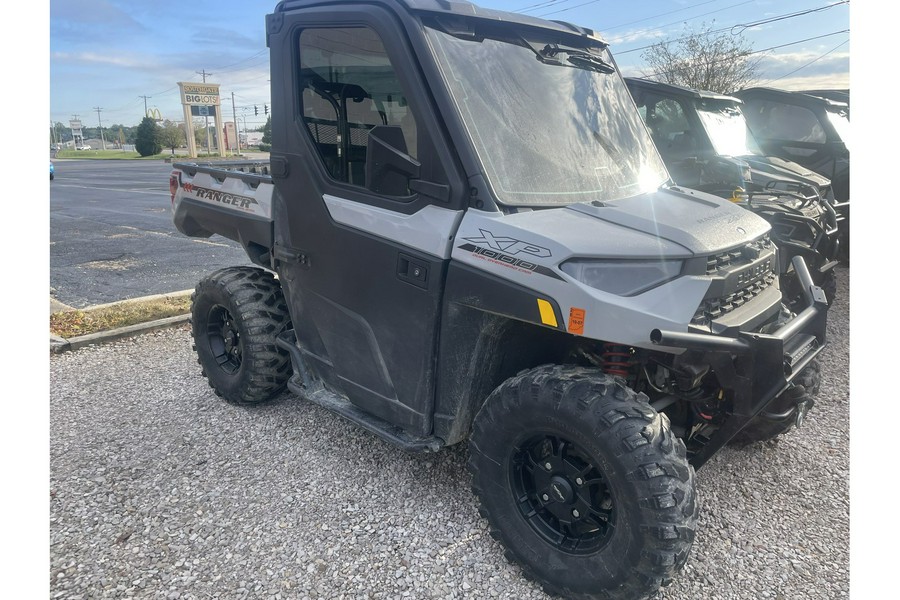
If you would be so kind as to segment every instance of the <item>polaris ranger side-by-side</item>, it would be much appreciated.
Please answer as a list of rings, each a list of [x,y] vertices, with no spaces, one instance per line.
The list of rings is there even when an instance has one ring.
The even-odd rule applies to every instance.
[[[845,218],[842,224],[842,237],[843,253],[849,257],[850,135],[849,103],[837,100],[841,95],[830,98],[820,92],[803,93],[764,87],[754,87],[734,92],[744,103],[744,114],[755,137],[766,154],[794,161],[830,179],[835,197],[839,204],[839,210]]]
[[[772,226],[771,236],[779,249],[782,288],[789,299],[802,301],[803,295],[791,266],[793,256],[803,256],[817,285],[823,288],[830,303],[836,290],[835,274],[840,248],[839,223],[842,219],[834,207],[837,203],[828,179],[793,161],[763,154],[747,124],[741,109],[742,101],[735,97],[638,78],[625,78],[626,83],[673,180],[677,185],[725,197],[765,218]]]
[[[817,356],[824,346],[827,303],[801,256],[792,261],[803,288],[805,307],[785,308],[779,283],[778,256],[767,221],[722,198],[674,187],[603,40],[586,28],[452,2],[429,0],[292,1],[281,2],[266,19],[271,61],[272,151],[269,163],[175,164],[170,180],[176,227],[189,236],[221,235],[240,242],[256,266],[222,269],[201,280],[192,301],[192,332],[201,369],[218,395],[231,403],[256,404],[287,389],[410,451],[433,451],[467,441],[475,493],[492,532],[522,569],[551,592],[574,598],[634,599],[649,596],[685,565],[698,526],[695,471],[728,443],[770,439],[801,423],[819,382]]]

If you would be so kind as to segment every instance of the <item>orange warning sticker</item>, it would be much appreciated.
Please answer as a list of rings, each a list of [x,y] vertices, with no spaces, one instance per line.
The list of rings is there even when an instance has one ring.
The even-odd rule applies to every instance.
[[[572,307],[569,314],[568,327],[569,332],[574,334],[583,335],[584,327],[585,311],[584,309]]]

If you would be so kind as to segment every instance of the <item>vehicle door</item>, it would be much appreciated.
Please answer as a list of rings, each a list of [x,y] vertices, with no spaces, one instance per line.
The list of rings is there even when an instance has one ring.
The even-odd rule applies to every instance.
[[[397,16],[376,5],[332,5],[269,15],[269,43],[272,50],[272,173],[276,189],[274,202],[276,253],[300,349],[309,366],[329,386],[369,413],[421,436],[431,432],[435,378],[435,359],[441,302],[452,239],[462,217],[466,186],[436,113],[406,32]]]
[[[650,92],[634,93],[639,111],[664,162],[674,182],[678,185],[697,189],[701,180],[700,166],[697,158],[701,153],[708,154],[708,147],[702,127],[693,126],[687,116],[687,112],[681,102],[673,98],[664,97]]]

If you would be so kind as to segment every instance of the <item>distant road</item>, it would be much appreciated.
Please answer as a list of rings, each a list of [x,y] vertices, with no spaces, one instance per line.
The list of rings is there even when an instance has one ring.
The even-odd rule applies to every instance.
[[[188,238],[177,231],[173,225],[168,180],[172,165],[159,161],[121,160],[59,160],[55,160],[55,178],[50,183],[50,294],[62,303],[78,308],[126,299],[193,288],[201,277],[221,267],[250,263],[239,244],[217,236],[207,239]]]

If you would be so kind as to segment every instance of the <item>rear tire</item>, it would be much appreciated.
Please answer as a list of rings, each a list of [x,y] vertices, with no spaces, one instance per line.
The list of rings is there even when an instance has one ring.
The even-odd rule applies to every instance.
[[[503,383],[490,395],[475,418],[470,444],[470,462],[474,490],[481,503],[480,514],[489,520],[491,535],[507,548],[506,557],[521,564],[526,575],[539,581],[547,592],[577,599],[634,599],[652,594],[684,566],[695,536],[698,510],[693,469],[687,461],[684,443],[671,433],[667,417],[650,408],[646,398],[611,377],[590,368],[550,365],[525,371]]]
[[[289,354],[276,345],[277,336],[290,327],[290,320],[280,285],[270,272],[254,267],[233,267],[220,270],[201,280],[192,296],[192,335],[202,373],[218,396],[233,404],[256,404],[272,399],[284,389],[292,371]]]

